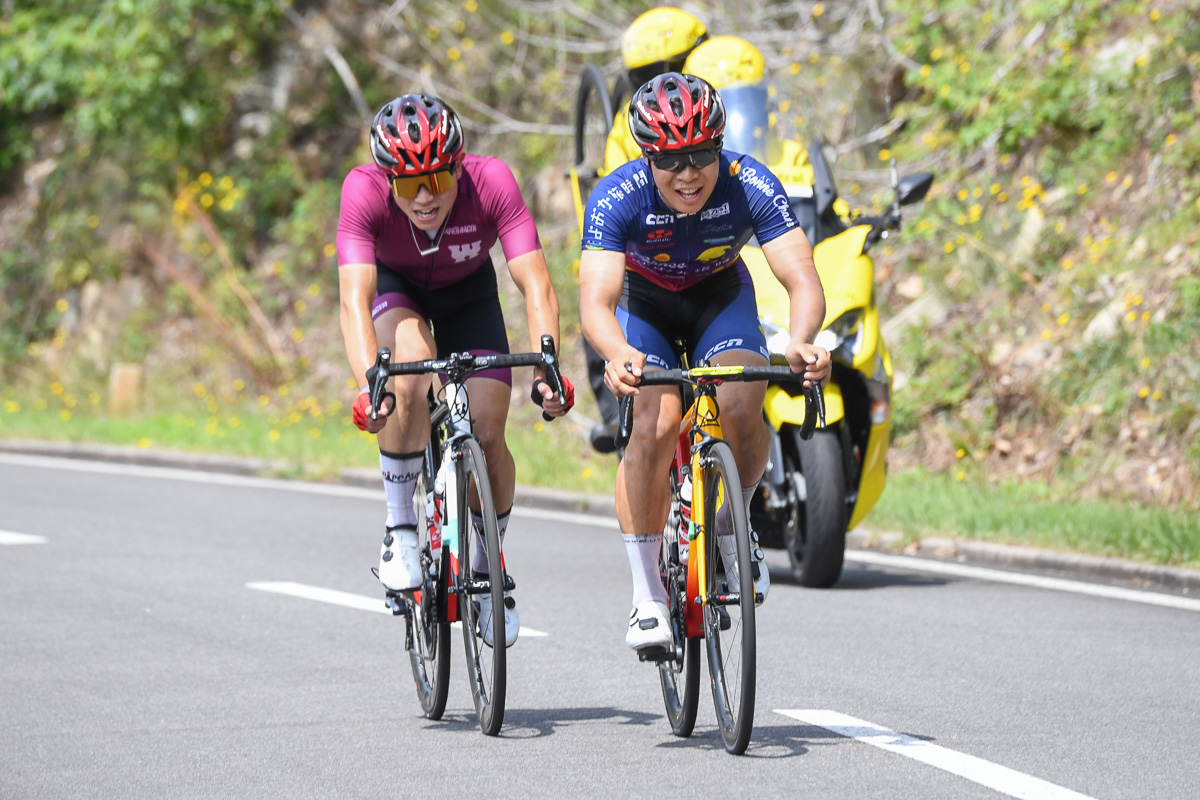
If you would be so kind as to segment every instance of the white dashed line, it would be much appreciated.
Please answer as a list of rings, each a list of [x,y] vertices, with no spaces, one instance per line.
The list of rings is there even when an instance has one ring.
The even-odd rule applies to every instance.
[[[365,596],[292,582],[253,582],[245,585],[250,589],[296,597],[371,612],[392,615],[391,610],[386,607],[382,598]],[[519,632],[520,637],[547,637],[548,633],[522,626]]]
[[[0,530],[0,545],[13,545],[36,544],[46,543],[48,541],[47,537],[36,535],[13,532]]]
[[[948,772],[1007,795],[1024,800],[1092,800],[1090,797],[977,757],[951,750],[835,711],[825,710],[776,710],[777,713],[915,760]]]
[[[846,550],[846,561],[890,567],[1039,588],[1200,612],[1200,600],[1165,594],[1008,571],[998,570],[912,557],[890,555],[868,551]]]

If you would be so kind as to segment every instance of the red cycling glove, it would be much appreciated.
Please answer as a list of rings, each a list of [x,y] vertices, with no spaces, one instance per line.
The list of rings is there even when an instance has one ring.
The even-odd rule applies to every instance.
[[[362,390],[355,400],[352,406],[352,419],[355,425],[361,430],[366,431],[368,422],[370,418],[371,408],[370,393]],[[395,395],[390,392],[385,392],[384,399],[390,396],[395,404]],[[384,417],[389,414],[381,409],[378,416]]]
[[[569,411],[574,406],[574,388],[567,376],[561,376],[563,385],[563,392],[562,403],[565,411]],[[547,383],[544,378],[538,377],[533,380],[531,391],[531,398],[538,406],[542,406],[544,399],[539,389],[540,384]]]

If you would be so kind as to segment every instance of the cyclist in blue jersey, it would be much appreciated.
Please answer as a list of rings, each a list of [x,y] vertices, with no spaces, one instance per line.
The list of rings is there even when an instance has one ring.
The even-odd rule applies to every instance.
[[[809,381],[827,382],[832,371],[829,353],[811,343],[823,322],[825,304],[810,245],[791,209],[783,186],[767,168],[750,156],[721,150],[726,111],[716,90],[702,78],[668,72],[648,81],[635,92],[629,106],[629,127],[644,156],[613,171],[598,183],[587,203],[580,269],[580,310],[585,337],[606,361],[605,383],[618,398],[636,393],[634,435],[617,470],[617,511],[633,579],[633,600],[626,642],[633,649],[665,647],[671,640],[665,594],[657,561],[670,502],[667,474],[678,437],[683,408],[678,391],[670,387],[635,387],[643,370],[678,367],[672,341],[683,339],[693,364],[704,359],[715,365],[766,365],[769,357],[758,321],[753,285],[738,252],[754,236],[772,270],[789,293],[791,339],[784,354],[792,367]],[[724,433],[736,458],[747,507],[766,465],[770,439],[762,411],[765,383],[727,383],[718,389]],[[756,589],[765,596],[770,579],[756,541],[753,545]]]

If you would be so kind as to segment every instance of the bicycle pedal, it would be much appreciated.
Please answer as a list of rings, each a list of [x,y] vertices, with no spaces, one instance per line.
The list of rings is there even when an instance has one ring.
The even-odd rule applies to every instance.
[[[726,631],[730,629],[732,624],[730,616],[726,610],[718,605],[716,609],[718,618],[718,629],[721,631]]]
[[[389,592],[385,597],[385,606],[391,611],[394,616],[398,616],[402,615],[408,617],[409,611],[407,604],[398,596]]]
[[[515,598],[505,594],[503,601],[504,605],[507,609],[511,610],[515,608]]]
[[[661,663],[667,661],[673,661],[675,658],[674,647],[669,648],[661,646],[651,646],[638,649],[636,652],[640,661],[644,662]]]

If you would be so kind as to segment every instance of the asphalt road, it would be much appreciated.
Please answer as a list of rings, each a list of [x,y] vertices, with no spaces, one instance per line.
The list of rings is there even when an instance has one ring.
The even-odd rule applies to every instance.
[[[621,541],[610,520],[518,509],[506,548],[526,632],[510,652],[508,709],[501,737],[479,734],[457,648],[446,719],[436,723],[421,718],[402,644],[403,623],[379,611],[381,594],[369,570],[377,559],[383,495],[371,491],[0,454],[0,798],[370,797],[444,793],[498,796],[775,796],[837,798],[1192,798],[1200,796],[1200,690],[1200,602],[1172,594],[1097,596],[997,580],[1024,580],[1017,573],[938,574],[927,561],[896,558],[851,562],[835,590],[806,590],[782,580],[782,553],[769,552],[777,580],[759,616],[759,681],[755,732],[746,757],[725,754],[704,685],[697,731],[686,741],[670,735],[655,672],[623,647],[630,585]]]

